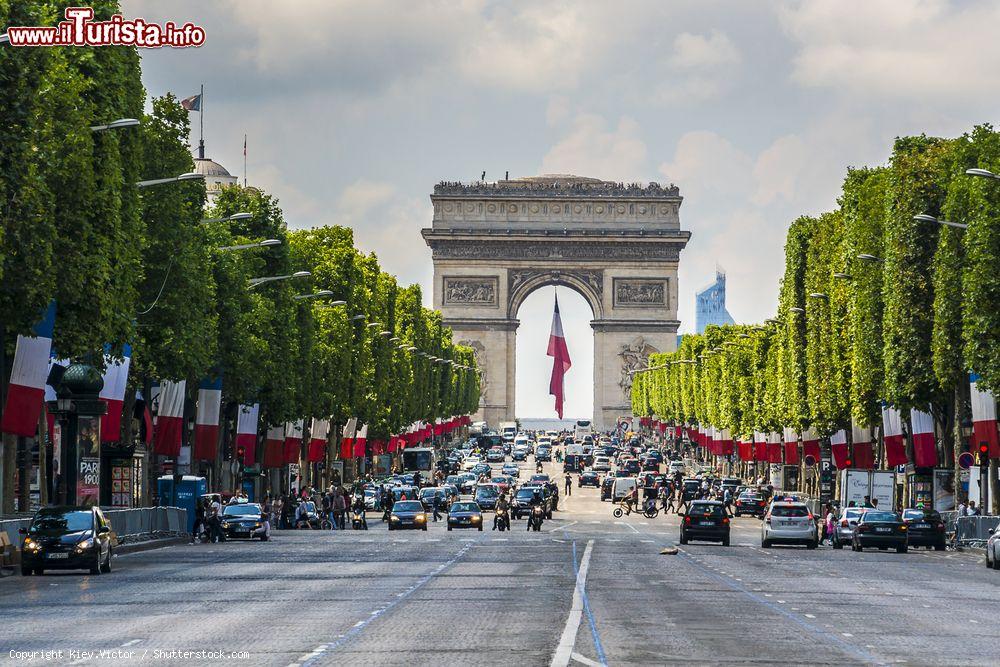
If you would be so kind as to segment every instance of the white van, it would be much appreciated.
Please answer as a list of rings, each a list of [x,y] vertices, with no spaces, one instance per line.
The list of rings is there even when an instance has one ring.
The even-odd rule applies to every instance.
[[[633,477],[620,477],[615,479],[612,488],[612,502],[615,503],[619,502],[630,493],[637,485],[637,479]]]

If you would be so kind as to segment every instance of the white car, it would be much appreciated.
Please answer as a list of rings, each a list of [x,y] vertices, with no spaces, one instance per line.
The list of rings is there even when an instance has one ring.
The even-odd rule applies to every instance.
[[[816,523],[813,515],[805,503],[797,502],[775,501],[770,506],[761,525],[761,546],[766,549],[776,543],[791,544],[803,544],[810,549],[816,548],[818,541]]]
[[[483,462],[480,456],[476,455],[470,455],[463,460],[462,467],[462,471],[467,471],[471,470],[477,465]]]
[[[611,465],[610,458],[605,456],[596,456],[594,459],[591,469],[596,472],[607,472],[611,470]]]
[[[669,464],[669,473],[672,475],[678,473],[685,474],[685,464],[681,461],[671,461]]]

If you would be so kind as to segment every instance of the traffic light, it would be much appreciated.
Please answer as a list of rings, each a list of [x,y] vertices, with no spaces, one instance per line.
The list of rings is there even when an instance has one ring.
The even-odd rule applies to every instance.
[[[981,466],[988,465],[989,459],[989,446],[987,442],[981,442],[978,447],[978,464]]]
[[[853,461],[849,456],[845,461],[845,468],[852,468],[853,466]]]

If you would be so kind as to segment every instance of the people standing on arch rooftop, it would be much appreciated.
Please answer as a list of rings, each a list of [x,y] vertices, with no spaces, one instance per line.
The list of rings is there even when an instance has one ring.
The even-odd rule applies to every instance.
[[[561,420],[563,416],[564,392],[564,375],[572,365],[562,326],[559,310],[557,294],[554,303],[554,311],[548,346],[547,355],[553,357],[553,367],[550,380],[550,394],[555,397],[555,408],[558,416]]]

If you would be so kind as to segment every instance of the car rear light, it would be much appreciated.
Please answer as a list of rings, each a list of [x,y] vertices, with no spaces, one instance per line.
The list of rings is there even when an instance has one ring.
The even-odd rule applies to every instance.
[[[903,531],[907,530],[907,526],[905,524],[901,524],[899,527],[900,530]]]
[[[867,525],[862,524],[857,526],[857,531],[860,532],[868,532],[869,528]]]
[[[937,530],[943,532],[945,529],[945,527],[943,523],[937,525]]]
[[[728,517],[723,517],[722,522],[724,524],[728,524],[730,521]]]
[[[765,502],[761,501],[757,504],[762,507],[766,506],[765,505]]]
[[[691,519],[688,515],[686,518],[685,516],[685,522],[686,524],[690,524],[691,523]]]
[[[814,521],[815,519],[814,517],[810,512],[807,516],[810,521]]]

